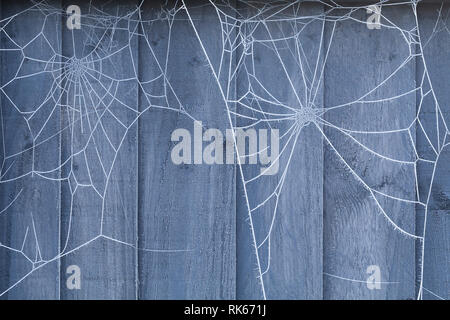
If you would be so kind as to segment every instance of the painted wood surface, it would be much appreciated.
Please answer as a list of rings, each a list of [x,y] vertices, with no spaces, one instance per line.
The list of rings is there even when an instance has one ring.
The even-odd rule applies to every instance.
[[[2,46],[11,49],[23,47],[28,59],[13,51],[5,51],[1,53],[2,64],[1,75],[2,161],[1,169],[2,181],[11,180],[0,185],[0,201],[2,209],[0,243],[15,250],[8,250],[4,247],[0,248],[1,278],[1,292],[15,284],[26,274],[32,272],[12,290],[8,292],[5,298],[16,299],[59,299],[59,261],[47,262],[59,253],[60,198],[60,187],[59,182],[37,179],[39,173],[58,180],[58,171],[45,173],[53,167],[58,167],[59,161],[60,140],[58,136],[51,138],[53,132],[58,132],[60,117],[54,101],[60,98],[61,92],[59,88],[60,78],[58,70],[42,73],[33,79],[26,76],[42,70],[42,61],[57,59],[42,36],[43,32],[54,48],[61,48],[61,25],[57,15],[46,16],[36,11],[17,15],[17,23],[10,24],[3,22],[1,27],[8,31],[9,38],[5,33],[0,33]],[[2,2],[1,15],[2,19],[19,13],[31,4],[26,1],[17,1],[6,4]],[[32,114],[36,107],[35,100],[45,101],[44,107]],[[47,120],[46,130],[40,130],[41,124]],[[27,46],[36,35],[41,36]],[[58,2],[52,2],[54,6],[59,7]],[[48,139],[46,146],[42,142]]]
[[[140,94],[141,110],[150,109],[139,118],[139,161],[140,165],[139,182],[139,245],[142,250],[139,255],[139,299],[235,299],[235,175],[233,165],[212,165],[201,163],[194,165],[175,165],[171,160],[171,151],[174,144],[171,140],[171,133],[178,128],[185,128],[196,140],[193,119],[201,121],[204,130],[216,128],[224,132],[227,127],[225,104],[208,61],[203,52],[204,47],[213,64],[217,64],[221,45],[221,31],[216,21],[215,13],[210,6],[199,7],[192,2],[187,2],[188,15],[184,12],[177,13],[173,20],[143,24],[143,36],[140,40],[140,61],[148,61],[142,64],[140,75],[145,82],[158,79],[149,83],[145,91],[148,95]],[[143,9],[143,20],[154,19],[156,14],[167,14],[161,6],[145,3]],[[197,38],[196,31],[201,39],[201,45]],[[164,96],[159,99],[149,96]]]
[[[395,201],[385,195],[413,200],[415,195],[413,147],[407,133],[379,134],[352,133],[347,130],[380,132],[408,127],[414,121],[416,105],[414,92],[396,100],[378,100],[411,91],[415,86],[415,59],[409,59],[409,47],[402,42],[402,34],[395,29],[369,30],[365,23],[357,23],[366,19],[364,10],[354,13],[355,20],[327,21],[327,41],[331,47],[325,71],[325,105],[328,110],[324,120],[330,124],[325,126],[324,203],[324,299],[403,299],[414,298],[415,264],[415,241],[407,233],[415,234],[415,204]],[[383,16],[393,21],[404,30],[414,26],[414,17],[409,6],[383,8]],[[382,284],[379,290],[370,290],[366,284],[367,275],[373,272],[372,268],[379,268]],[[365,103],[344,104],[354,101],[374,101]],[[388,159],[413,162],[409,164],[395,162]],[[343,12],[335,11],[334,16],[340,16]],[[368,148],[363,148],[357,142],[363,143]],[[394,140],[397,147],[391,148]],[[395,72],[404,63],[404,67]],[[397,229],[405,230],[403,234]]]
[[[131,2],[115,4],[97,1],[95,6],[111,18],[103,23],[106,29],[90,29],[99,23],[93,18],[84,18],[81,29],[63,28],[62,50],[63,56],[73,60],[72,64],[81,59],[86,69],[79,73],[68,69],[64,85],[67,91],[65,97],[67,107],[61,109],[63,128],[68,128],[62,134],[62,163],[68,163],[63,168],[63,177],[68,178],[62,186],[62,212],[61,245],[64,256],[61,260],[61,277],[68,278],[67,269],[74,264],[84,272],[83,288],[79,290],[68,290],[65,283],[61,283],[61,299],[135,299],[137,295],[137,274],[136,270],[137,256],[137,165],[138,149],[136,117],[138,113],[138,84],[131,79],[137,77],[138,69],[137,35],[131,36],[138,29],[136,5]],[[64,9],[75,3],[86,15],[94,15],[103,13],[93,9],[88,2],[72,2],[64,3]],[[130,19],[120,17],[129,15]]]
[[[360,9],[345,17],[349,9],[328,11],[328,5],[310,2],[290,6],[284,11],[266,11],[267,22],[254,17],[264,6],[247,6],[238,0],[226,8],[196,1],[163,4],[155,1],[131,2],[89,1],[54,1],[15,17],[13,22],[0,21],[0,48],[22,47],[42,30],[50,44],[40,37],[24,48],[27,59],[12,51],[1,51],[0,118],[0,293],[2,299],[410,299],[448,299],[449,289],[449,149],[448,73],[445,66],[450,54],[449,36],[443,19],[450,7],[430,4],[420,5],[417,22],[411,5],[383,7],[384,22],[380,30],[366,28],[367,11]],[[240,114],[261,119],[258,109],[268,112],[281,109],[255,99],[239,100],[250,91],[296,109],[313,107],[316,116],[296,115],[289,121],[259,123],[255,129],[274,128],[281,130],[280,152],[286,146],[279,161],[277,175],[262,175],[258,165],[212,165],[204,163],[175,165],[171,159],[173,130],[184,127],[195,137],[194,120],[202,121],[200,135],[212,127],[222,131],[252,123]],[[68,30],[66,8],[73,4],[79,5],[83,14],[81,29]],[[0,2],[0,20],[31,6],[28,1]],[[67,288],[68,268],[75,265],[81,268],[82,282],[79,291]],[[369,289],[366,280],[376,267],[380,269],[380,289]],[[44,69],[38,60],[52,61],[53,70],[31,77],[25,76]],[[47,103],[31,116],[31,112],[50,90]],[[421,44],[414,42],[414,27],[418,22]],[[252,112],[235,101],[248,102]],[[281,17],[300,17],[295,23]],[[399,127],[407,130],[386,133]],[[242,16],[253,17],[243,22]]]
[[[271,170],[277,169],[277,173],[261,175],[261,167],[249,164],[249,159],[243,159],[242,172],[245,185],[238,183],[237,214],[238,223],[237,236],[237,290],[239,299],[322,299],[322,181],[323,159],[321,134],[313,123],[300,123],[295,116],[292,121],[268,122],[258,125],[257,129],[278,129],[280,137],[280,158],[272,164]],[[322,105],[323,93],[323,61],[324,51],[320,41],[324,26],[321,20],[311,21],[307,16],[323,14],[323,7],[318,4],[299,4],[286,11],[287,15],[295,13],[304,18],[297,23],[278,21],[266,24],[262,21],[249,23],[240,27],[245,29],[244,37],[253,37],[257,42],[251,48],[251,54],[240,67],[240,75],[238,79],[238,98],[244,97],[249,90],[264,97],[264,90],[289,107],[298,109]],[[250,107],[267,112],[287,113],[288,111],[263,102],[253,102]],[[248,126],[251,121],[239,116],[237,122],[238,127]],[[247,9],[247,16],[255,15],[259,7]],[[256,112],[251,112],[252,117],[264,118]],[[255,243],[258,248],[258,260],[255,254]],[[258,278],[251,271],[254,265]],[[267,48],[267,40],[272,42]]]
[[[437,159],[436,164],[422,165],[419,174],[422,178],[421,193],[428,203],[427,211],[418,209],[417,218],[418,232],[425,233],[425,247],[419,245],[416,262],[420,273],[418,280],[418,294],[422,294],[423,299],[448,299],[450,293],[449,289],[450,253],[450,206],[449,197],[450,193],[448,176],[450,159],[448,127],[450,118],[450,96],[446,84],[450,79],[442,64],[450,58],[450,48],[447,40],[449,35],[443,27],[448,26],[448,22],[444,18],[450,8],[448,4],[424,5],[419,7],[418,23],[422,43],[426,43],[421,49],[424,55],[424,60],[417,62],[421,72],[417,76],[417,82],[424,82],[425,91],[432,89],[429,95],[423,99],[419,115],[426,133],[439,156],[431,149],[424,133],[417,141],[417,147],[426,159]],[[430,191],[430,181],[433,185]],[[432,31],[440,30],[438,33]]]

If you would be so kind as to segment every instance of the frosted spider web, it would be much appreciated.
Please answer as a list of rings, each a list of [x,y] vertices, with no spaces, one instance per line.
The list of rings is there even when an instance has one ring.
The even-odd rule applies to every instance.
[[[342,7],[332,2],[315,1],[325,9],[320,12],[304,12],[303,1],[247,2],[217,1],[188,7],[183,1],[163,5],[153,20],[142,18],[142,3],[122,14],[112,14],[89,3],[89,10],[82,9],[81,29],[70,32],[83,32],[83,43],[74,43],[71,51],[60,47],[60,40],[48,35],[57,28],[56,22],[68,19],[64,10],[45,1],[31,3],[28,8],[10,17],[0,19],[1,53],[15,55],[20,62],[14,76],[1,82],[2,107],[2,160],[0,174],[0,185],[6,185],[27,177],[64,182],[70,191],[70,219],[74,200],[80,188],[90,188],[101,201],[100,229],[98,234],[75,246],[70,246],[70,225],[59,253],[52,258],[43,259],[34,222],[38,213],[31,212],[31,222],[24,234],[22,245],[17,247],[1,242],[1,247],[19,254],[31,265],[30,271],[0,294],[5,294],[38,269],[75,251],[100,238],[142,250],[163,253],[189,250],[185,248],[164,249],[139,247],[136,242],[107,235],[103,230],[106,193],[113,172],[116,157],[130,130],[144,113],[154,108],[179,113],[194,121],[202,118],[191,114],[178,96],[167,73],[168,57],[164,63],[157,59],[147,32],[151,32],[153,23],[166,23],[170,39],[174,20],[181,19],[188,21],[200,46],[203,58],[215,81],[226,109],[227,120],[231,128],[276,128],[280,130],[280,153],[275,162],[281,166],[275,182],[264,195],[256,196],[249,191],[255,185],[265,185],[269,177],[259,170],[244,164],[253,155],[237,155],[238,172],[242,185],[257,266],[255,277],[259,280],[262,297],[267,298],[264,279],[270,273],[271,239],[279,212],[278,203],[289,175],[293,156],[299,144],[303,143],[301,133],[310,127],[315,128],[326,146],[355,181],[370,194],[386,224],[406,238],[420,243],[420,260],[417,298],[421,299],[425,290],[439,298],[443,298],[423,286],[424,255],[428,208],[438,159],[443,150],[450,145],[448,128],[431,79],[423,51],[433,36],[440,32],[449,32],[446,19],[449,13],[441,7],[431,36],[425,42],[420,35],[416,1],[389,4],[379,1],[382,8],[400,6],[408,9],[415,19],[414,26],[406,29],[382,13],[381,28],[399,34],[403,42],[397,44],[408,52],[401,63],[393,68],[386,78],[355,99],[338,104],[326,105],[321,100],[325,70],[330,57],[337,23],[348,20],[365,26],[368,6]],[[414,179],[413,194],[390,193],[373,186],[351,163],[330,136],[330,130],[336,130],[376,160],[398,166]],[[355,129],[328,119],[328,114],[366,105],[389,104],[412,96],[418,97],[418,107],[413,118],[406,123],[399,121],[389,129]],[[222,48],[219,57],[212,55],[191,11],[206,6],[211,7],[220,23]],[[9,108],[25,122],[29,131],[30,143],[13,152],[7,152],[5,108]],[[255,56],[256,46],[273,54],[276,74],[286,80],[286,90],[291,99],[279,95],[260,78],[261,65]],[[383,207],[384,201],[392,201],[421,208],[425,211],[423,231],[410,230],[396,221],[396,214]],[[29,105],[21,105],[12,94],[11,88],[31,79],[42,79],[50,84],[42,99]],[[396,79],[414,59],[422,66],[421,82],[394,95],[383,95],[382,89]],[[9,34],[17,19],[28,14],[41,16],[42,29],[25,43],[20,43]],[[58,165],[48,168],[35,157],[35,151],[56,139],[65,140]],[[139,75],[135,53],[138,43],[147,47],[149,54],[146,63],[155,64],[160,73],[147,81]],[[371,144],[370,137],[383,138],[401,136],[407,147],[398,154],[377,150]],[[429,185],[421,188],[417,168],[424,163],[433,167]],[[126,98],[129,84],[140,88],[146,105],[138,108],[136,101]],[[317,42],[313,48],[308,48],[304,36],[312,24],[318,24]],[[0,211],[0,215],[8,215],[8,211],[17,201],[25,201],[26,197],[21,188]],[[259,237],[258,215],[262,210],[270,213],[263,237]],[[431,103],[435,118],[431,128],[422,118],[426,103]],[[425,138],[426,146],[421,150],[415,147],[417,131]],[[88,168],[84,177],[77,176],[73,168],[82,163]],[[29,167],[12,170],[21,157],[29,159]],[[116,69],[113,61],[119,57],[128,67],[126,72]],[[63,119],[61,129],[49,128],[55,115]],[[32,48],[38,43],[46,47],[44,56]],[[361,281],[340,275],[325,273],[329,276],[351,281]],[[29,241],[34,242],[34,250],[31,254],[24,249]],[[77,49],[82,53],[82,59],[76,56]],[[34,120],[40,117],[46,120],[42,123]]]

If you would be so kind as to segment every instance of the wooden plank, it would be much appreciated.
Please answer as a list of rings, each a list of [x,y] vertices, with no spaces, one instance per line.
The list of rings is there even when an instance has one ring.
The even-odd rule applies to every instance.
[[[63,185],[62,222],[61,244],[64,256],[61,265],[61,299],[137,299],[137,275],[136,271],[137,253],[137,131],[136,120],[138,115],[137,72],[137,38],[134,34],[137,27],[137,13],[129,13],[136,10],[136,3],[126,3],[99,1],[65,1],[64,10],[70,5],[78,5],[81,10],[81,29],[63,28],[63,54],[67,63],[66,76],[67,92],[65,96],[67,105],[63,110],[63,127],[69,127],[63,134],[63,147],[62,162],[67,162],[63,169],[63,177],[68,178]],[[79,266],[81,274],[81,289],[71,289],[66,286],[67,270],[72,265]],[[102,16],[105,20],[99,20],[96,15]]]
[[[415,119],[415,61],[410,56],[409,47],[399,30],[413,30],[414,18],[409,5],[382,7],[382,15],[395,23],[394,28],[368,29],[365,22],[368,16],[364,10],[355,11],[351,16],[357,20],[344,19],[333,21],[333,16],[342,16],[349,11],[337,10],[330,14],[326,29],[326,41],[331,44],[325,72],[325,104],[327,111],[324,117],[326,124],[324,130],[325,135],[324,204],[324,299],[414,299],[415,265],[415,212],[414,203],[395,200],[384,195],[415,202],[414,165],[413,144],[407,130]],[[407,129],[391,134],[350,133],[342,129],[361,131],[382,131],[398,129]],[[379,288],[366,284],[371,280],[381,282]],[[400,98],[382,100],[404,94]],[[411,136],[416,135],[412,127]],[[363,101],[367,103],[349,103]]]
[[[244,127],[255,123],[255,118],[263,122],[255,125],[255,129],[279,130],[279,161],[273,161],[274,174],[261,174],[262,166],[259,158],[259,165],[249,164],[249,160],[241,157],[242,175],[238,174],[238,180],[246,182],[238,184],[237,197],[237,217],[238,221],[237,238],[237,298],[242,299],[322,299],[322,181],[323,159],[321,133],[316,127],[314,114],[319,114],[323,103],[323,64],[324,48],[320,45],[324,24],[318,17],[324,12],[321,4],[301,3],[282,10],[275,6],[267,15],[280,11],[271,17],[272,22],[265,23],[257,16],[241,26],[241,52],[247,53],[240,68],[238,82],[238,99],[243,103],[237,106],[237,127]],[[264,122],[267,118],[285,118],[291,116],[290,120]],[[273,138],[267,142],[271,152],[276,153]],[[258,12],[253,10],[244,11],[244,16],[250,16]],[[295,21],[287,20],[288,17],[297,17]],[[274,117],[271,113],[282,115]],[[247,155],[253,151],[247,150]]]
[[[188,3],[189,17],[184,10],[174,10],[171,2],[162,8],[159,4],[145,2],[142,7],[142,20],[157,20],[143,23],[143,36],[140,40],[140,61],[146,61],[140,68],[141,81],[147,83],[140,93],[140,109],[143,113],[139,120],[139,248],[139,299],[233,299],[235,295],[235,190],[234,167],[229,165],[186,164],[176,165],[171,161],[171,152],[175,143],[170,140],[173,131],[180,128],[188,130],[193,137],[194,119],[200,120],[205,128],[215,128],[224,133],[227,126],[225,106],[210,66],[202,49],[201,42],[211,57],[220,57],[221,35],[215,12],[210,6],[196,7],[196,3]],[[198,41],[196,31],[202,40]],[[214,58],[213,64],[220,62]],[[194,22],[195,30],[190,22]]]
[[[0,20],[18,14],[14,19],[0,21],[1,86],[0,84],[2,145],[0,171],[0,294],[2,298],[15,299],[57,299],[59,295],[59,265],[53,258],[59,254],[59,217],[60,185],[57,180],[59,175],[59,136],[52,137],[59,130],[59,117],[56,101],[60,97],[58,63],[51,49],[60,50],[60,22],[55,15],[45,11],[44,7],[24,1],[1,3]],[[59,2],[51,1],[49,5],[59,8]],[[19,51],[9,51],[9,49],[23,49],[23,57]],[[50,62],[46,69],[45,60]]]
[[[450,203],[449,199],[450,191],[450,185],[448,179],[450,172],[449,159],[450,155],[448,127],[450,123],[450,110],[449,106],[450,98],[447,87],[450,78],[444,67],[450,56],[450,44],[448,40],[448,33],[443,27],[449,25],[445,18],[450,9],[449,4],[441,4],[437,5],[421,5],[418,9],[418,19],[421,44],[420,48],[424,59],[418,61],[417,83],[423,87],[423,93],[433,90],[418,105],[418,116],[424,129],[417,139],[417,148],[420,155],[426,159],[433,159],[435,163],[422,163],[418,172],[421,197],[427,202],[426,210],[417,210],[417,232],[425,236],[424,243],[418,243],[416,260],[417,268],[417,294],[419,298],[428,299],[448,299],[450,291],[449,273],[450,269],[450,261],[449,257],[450,247]]]

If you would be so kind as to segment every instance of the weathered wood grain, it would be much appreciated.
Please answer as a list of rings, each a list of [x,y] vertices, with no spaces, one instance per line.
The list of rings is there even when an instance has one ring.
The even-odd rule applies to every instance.
[[[9,299],[57,299],[59,295],[59,266],[57,261],[46,264],[45,260],[50,260],[58,254],[60,211],[60,187],[57,181],[44,180],[35,173],[57,168],[59,163],[59,137],[41,143],[59,129],[59,114],[54,101],[60,94],[56,79],[58,74],[49,72],[30,77],[26,76],[43,70],[43,64],[36,61],[40,59],[45,61],[52,59],[52,53],[42,35],[27,46],[25,45],[42,30],[47,38],[55,48],[60,48],[59,42],[61,35],[57,27],[61,25],[55,14],[48,16],[46,21],[44,13],[37,11],[17,15],[13,23],[0,26],[6,29],[11,40],[1,31],[1,48],[17,48],[13,41],[24,49],[25,60],[18,52],[8,51],[1,51],[1,106],[2,140],[3,147],[1,159],[0,207],[2,212],[0,216],[0,243],[16,250],[16,252],[0,247],[0,294],[17,283],[14,289],[2,296]],[[15,1],[7,4],[2,2],[1,18],[5,18],[21,12],[32,5],[27,1]],[[36,101],[43,102],[52,87],[53,95],[33,117],[22,112],[33,111],[38,107]],[[47,174],[53,178],[58,178],[58,171]],[[41,126],[48,120],[44,130],[39,134]],[[21,279],[26,273],[31,273],[26,279]],[[51,5],[59,6],[56,1]],[[26,255],[31,261],[26,260]]]
[[[313,122],[289,131],[290,127],[296,125],[295,121],[265,122],[255,129],[277,129],[283,137],[280,141],[280,154],[287,145],[278,162],[278,172],[273,175],[264,175],[244,185],[239,181],[237,192],[237,297],[241,299],[322,299],[322,181],[323,159],[321,134]],[[270,43],[257,41],[253,46],[253,55],[248,57],[240,68],[237,87],[239,99],[250,90],[265,98],[264,88],[274,97],[286,105],[297,110],[308,108],[321,108],[323,101],[323,77],[322,70],[324,50],[320,43],[324,25],[322,21],[301,20],[297,23],[287,21],[277,22],[282,16],[297,13],[299,17],[315,16],[323,12],[322,5],[309,3],[295,6],[279,15],[274,15],[272,23],[257,22],[246,25],[248,36],[260,41],[287,38]],[[248,164],[248,157],[242,167],[243,177],[246,182],[260,174],[262,165]],[[286,113],[286,109],[272,106],[263,102],[250,104],[252,108],[267,112]],[[264,119],[260,112],[246,113],[241,105],[237,113]],[[237,116],[237,127],[249,125],[249,120]],[[255,251],[255,240],[258,247],[258,260]],[[253,209],[268,199],[265,205]],[[275,190],[279,196],[270,196]],[[251,16],[253,11],[248,11],[246,15]],[[269,147],[275,142],[268,140]],[[249,207],[252,211],[249,218]]]
[[[324,181],[324,299],[403,299],[414,298],[415,263],[414,240],[394,229],[394,224],[411,234],[415,233],[415,215],[414,204],[398,202],[376,193],[376,199],[393,223],[389,222],[375,201],[370,191],[374,189],[389,195],[414,201],[414,166],[386,160],[364,149],[347,135],[328,124],[324,129],[326,134]],[[372,103],[358,103],[330,110],[325,115],[325,120],[335,126],[351,130],[367,130],[376,131],[406,128],[413,122],[415,114],[415,92],[398,99],[376,102],[380,99],[394,96],[415,89],[415,59],[408,60],[409,48],[396,28],[383,27],[379,30],[369,30],[364,22],[367,16],[364,9],[353,14],[361,23],[349,20],[327,22],[326,40],[331,46],[325,73],[325,107],[329,108],[360,99],[376,101]],[[412,146],[407,134],[354,135],[352,136],[382,155],[404,161],[413,161]],[[403,29],[411,29],[415,22],[409,6],[383,8],[383,15]],[[380,289],[369,290],[365,280],[374,272],[367,268],[372,265],[379,266],[382,284]],[[394,72],[404,61],[408,61],[399,71]],[[342,15],[343,11],[336,11],[331,15]],[[376,89],[370,92],[386,79],[390,79]]]
[[[219,56],[221,32],[211,7],[207,6],[196,8],[197,2],[188,2],[187,7],[195,28],[191,24],[189,16],[183,11],[178,12],[170,24],[166,21],[157,21],[144,24],[144,37],[140,39],[140,61],[145,61],[140,68],[141,81],[148,81],[160,76],[156,81],[147,83],[146,92],[156,96],[163,95],[161,99],[146,97],[144,92],[140,92],[140,109],[143,113],[139,120],[139,248],[139,299],[233,299],[235,295],[235,189],[234,168],[230,165],[183,164],[175,165],[171,159],[171,150],[175,143],[171,142],[171,133],[179,127],[188,130],[193,137],[193,118],[202,121],[204,128],[216,128],[224,132],[227,126],[225,106],[213,74],[195,32],[197,30],[208,53],[213,57]],[[147,20],[159,15],[166,15],[159,4],[145,2],[142,8],[143,19]]]
[[[137,137],[138,87],[136,79],[138,70],[137,36],[131,36],[137,28],[137,23],[128,22],[131,18],[119,18],[136,9],[136,2],[123,3],[102,1],[66,2],[64,8],[72,4],[79,5],[82,13],[81,30],[63,28],[63,55],[68,59],[72,58],[99,61],[85,65],[90,69],[82,71],[81,88],[74,79],[66,79],[69,83],[67,94],[67,108],[63,108],[63,126],[71,129],[63,132],[62,151],[62,162],[70,159],[62,174],[70,179],[62,187],[62,230],[61,241],[64,254],[75,250],[61,259],[61,278],[67,279],[66,269],[73,264],[79,266],[81,273],[81,288],[69,290],[63,280],[61,284],[61,299],[137,299],[137,293],[137,171]],[[98,21],[87,16],[99,14],[95,7],[111,17],[104,22],[104,28],[92,28]],[[81,104],[70,100],[82,93]]]
[[[187,12],[173,1],[163,5],[163,1],[49,1],[49,5],[63,11],[72,3],[82,8],[82,29],[69,31],[62,11],[41,12],[42,6],[16,17],[9,27],[0,22],[0,48],[15,47],[2,31],[3,27],[22,48],[42,29],[54,50],[40,37],[24,48],[25,57],[58,62],[82,58],[81,85],[77,90],[72,72],[67,68],[30,77],[17,77],[44,70],[41,62],[23,57],[16,52],[0,51],[0,299],[288,299],[449,299],[450,244],[450,159],[448,67],[450,47],[447,17],[450,5],[432,5],[435,1],[421,1],[416,22],[411,5],[384,6],[382,13],[388,19],[379,31],[366,29],[367,11],[360,9],[351,14],[359,21],[344,18],[349,9],[333,10],[325,22],[317,17],[329,6],[311,0],[270,17],[270,21],[250,21],[240,24],[216,11],[209,2],[186,1]],[[251,90],[264,97],[264,88],[284,104],[296,109],[308,107],[328,110],[296,133],[280,159],[278,173],[242,184],[260,173],[261,165],[238,165],[173,164],[171,133],[178,128],[187,129],[194,138],[194,119],[202,121],[203,132],[209,128],[226,129],[251,123],[226,109],[261,119],[262,115],[231,103]],[[34,3],[25,1],[0,1],[0,20],[30,7]],[[73,264],[81,268],[81,289],[67,289],[67,268]],[[368,266],[380,267],[381,290],[367,288]],[[255,129],[279,129],[282,136],[295,121],[281,121],[256,125]],[[295,12],[299,16],[315,16],[314,21],[306,25],[276,18]],[[252,12],[241,2],[230,1],[229,14],[234,17]],[[379,131],[406,128],[403,132],[376,134],[350,133],[342,129]],[[281,108],[252,100],[250,107],[278,113]],[[33,111],[51,90],[53,95],[32,118],[17,111]],[[419,22],[421,45],[404,41],[413,39],[415,23]],[[245,46],[252,28],[251,39],[286,39]],[[349,8],[379,1],[338,1]],[[222,47],[224,36],[234,40],[231,54]],[[414,142],[419,157],[438,162],[418,161],[414,167]],[[267,199],[278,185],[278,195],[248,214]],[[141,4],[131,19],[118,19]],[[409,49],[425,56],[408,59]],[[95,63],[82,62],[93,52]],[[424,130],[414,120],[417,111]],[[386,197],[381,193],[410,201],[406,202]],[[93,13],[109,19],[90,19]],[[426,236],[423,243],[411,235]],[[303,28],[296,39],[288,37]],[[281,152],[289,135],[280,142]],[[423,80],[425,69],[430,78]],[[253,50],[253,56],[241,56]],[[80,102],[72,100],[80,93]],[[239,63],[239,71],[231,76]]]
[[[428,136],[436,151],[440,154],[436,166],[423,164],[419,169],[421,195],[428,204],[426,211],[422,209],[417,211],[417,232],[425,235],[424,248],[420,242],[417,247],[417,290],[422,290],[422,298],[427,299],[449,299],[450,243],[450,183],[448,178],[450,173],[449,161],[450,157],[449,146],[443,147],[449,142],[448,127],[450,123],[450,96],[448,90],[449,76],[445,66],[450,57],[449,34],[443,27],[449,25],[444,16],[450,11],[450,5],[421,5],[418,9],[418,19],[421,42],[426,45],[422,46],[424,60],[418,61],[419,71],[416,80],[418,84],[422,83],[423,72],[427,70],[429,77],[425,77],[424,85],[424,93],[433,88],[432,93],[425,97],[419,111],[419,117]],[[417,148],[420,154],[427,159],[434,159],[436,155],[423,134],[417,138]]]

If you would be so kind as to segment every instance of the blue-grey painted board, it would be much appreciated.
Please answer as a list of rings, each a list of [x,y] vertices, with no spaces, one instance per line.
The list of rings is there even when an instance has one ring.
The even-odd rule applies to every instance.
[[[417,294],[421,295],[423,299],[448,299],[450,293],[449,289],[450,253],[450,183],[448,178],[450,171],[450,164],[449,138],[450,110],[449,106],[450,98],[448,87],[449,76],[444,66],[450,57],[450,48],[448,44],[449,35],[445,28],[449,25],[445,18],[450,9],[449,5],[442,5],[425,5],[419,6],[418,13],[419,28],[421,40],[423,53],[423,60],[417,62],[421,72],[417,74],[417,82],[423,86],[423,92],[425,93],[432,89],[418,106],[419,118],[426,133],[430,140],[429,143],[424,134],[418,135],[417,146],[420,154],[427,159],[436,159],[436,163],[423,164],[420,168],[419,175],[422,179],[420,186],[421,197],[428,203],[426,212],[423,208],[417,212],[418,227],[421,234],[425,233],[425,241],[417,246]],[[430,146],[430,141],[437,153],[437,155]]]
[[[79,266],[81,273],[81,286],[80,290],[67,288],[64,280],[61,284],[61,299],[137,299],[137,293],[137,171],[137,142],[138,88],[137,79],[138,67],[137,36],[133,35],[138,28],[135,3],[109,3],[105,1],[65,1],[64,9],[73,4],[79,5],[82,13],[81,29],[70,30],[63,26],[63,55],[68,64],[65,81],[67,105],[62,108],[62,128],[69,128],[63,132],[62,149],[63,176],[65,180],[62,189],[62,223],[61,244],[63,255],[61,266],[61,278],[68,279],[67,268],[72,265]],[[101,23],[95,16],[99,14],[107,16],[102,28],[94,28]],[[77,71],[76,61],[81,65],[81,71]]]
[[[164,21],[144,22],[139,47],[140,67],[140,79],[147,84],[140,91],[140,110],[142,114],[139,119],[139,248],[139,299],[233,299],[235,295],[235,188],[234,165],[185,164],[175,165],[171,159],[171,149],[176,144],[170,141],[172,132],[178,128],[188,130],[193,137],[194,119],[201,121],[204,128],[218,128],[224,133],[228,125],[226,121],[226,108],[213,74],[195,33],[196,29],[201,31],[202,42],[210,55],[214,56],[221,46],[220,28],[211,7],[207,6],[198,7],[198,2],[186,4],[195,26],[194,30],[185,11],[178,11],[170,22]],[[143,21],[168,14],[165,7],[147,1],[142,7]]]
[[[319,112],[323,102],[323,75],[322,70],[324,51],[320,41],[324,26],[321,20],[306,18],[322,14],[324,8],[319,4],[308,3],[293,6],[272,17],[272,22],[265,23],[257,18],[242,24],[241,29],[243,36],[238,40],[242,42],[240,53],[245,52],[244,61],[240,66],[237,88],[238,98],[242,103],[237,105],[237,127],[249,126],[257,119],[263,121],[252,128],[269,130],[268,139],[270,139],[270,130],[278,130],[281,138],[279,149],[280,156],[273,166],[279,169],[272,175],[261,175],[261,169],[269,165],[249,164],[249,159],[241,159],[244,184],[240,182],[237,192],[237,298],[245,299],[322,299],[322,170],[323,166],[322,137],[314,122],[306,120],[308,111]],[[261,7],[249,9],[241,2],[246,17],[254,15]],[[279,118],[284,118],[291,114],[291,120],[269,121],[275,117],[270,114],[280,114]],[[282,20],[290,16],[302,17],[295,22]],[[248,39],[255,39],[250,49],[244,45]],[[269,152],[273,152],[274,141],[268,140]],[[273,103],[268,103],[261,99],[255,99],[249,92]],[[288,107],[274,104],[276,100]],[[299,115],[305,113],[304,121]],[[238,172],[238,180],[243,180]]]
[[[341,19],[335,22],[332,17],[345,14],[345,10],[330,11],[326,29],[326,43],[331,46],[325,73],[325,106],[327,110],[325,115],[324,198],[324,299],[407,299],[415,297],[415,239],[409,235],[415,235],[415,212],[413,203],[395,200],[391,197],[415,201],[414,164],[413,145],[407,131],[403,132],[377,134],[355,133],[347,130],[374,132],[408,128],[415,119],[415,91],[396,99],[385,99],[415,89],[415,59],[408,59],[409,48],[398,29],[384,26],[380,29],[369,30],[366,25],[367,13],[360,8],[350,16],[357,19]],[[414,17],[409,5],[382,8],[382,14],[400,28],[410,30],[414,25]],[[369,289],[366,281],[377,268],[380,272],[380,288]],[[363,148],[357,141],[362,143],[368,148]]]
[[[8,38],[5,32],[0,32],[2,48],[14,49],[23,48],[23,57],[16,51],[2,51],[1,90],[2,149],[1,154],[0,213],[0,243],[9,248],[0,247],[1,272],[0,277],[0,295],[12,299],[57,299],[59,295],[59,265],[57,261],[49,262],[58,253],[60,213],[60,187],[57,181],[41,179],[38,174],[58,167],[59,159],[58,155],[60,142],[58,137],[48,139],[59,127],[59,114],[52,99],[57,99],[60,94],[58,86],[59,71],[42,72],[44,63],[38,61],[58,60],[50,51],[46,38],[54,48],[60,48],[60,22],[55,14],[46,16],[37,7],[31,11],[19,13],[33,5],[27,1],[17,1],[6,6],[3,2],[0,14],[2,19],[17,14],[13,23],[1,22],[0,29],[7,30]],[[58,179],[58,170],[43,174],[53,179]],[[46,101],[43,107],[38,110],[35,101]],[[40,35],[32,43],[27,44],[35,35]],[[50,3],[58,8],[58,1]],[[46,120],[45,130],[40,131]],[[28,278],[20,279],[29,272]],[[53,92],[49,97],[44,96],[49,92]],[[15,285],[13,290],[3,293]]]

